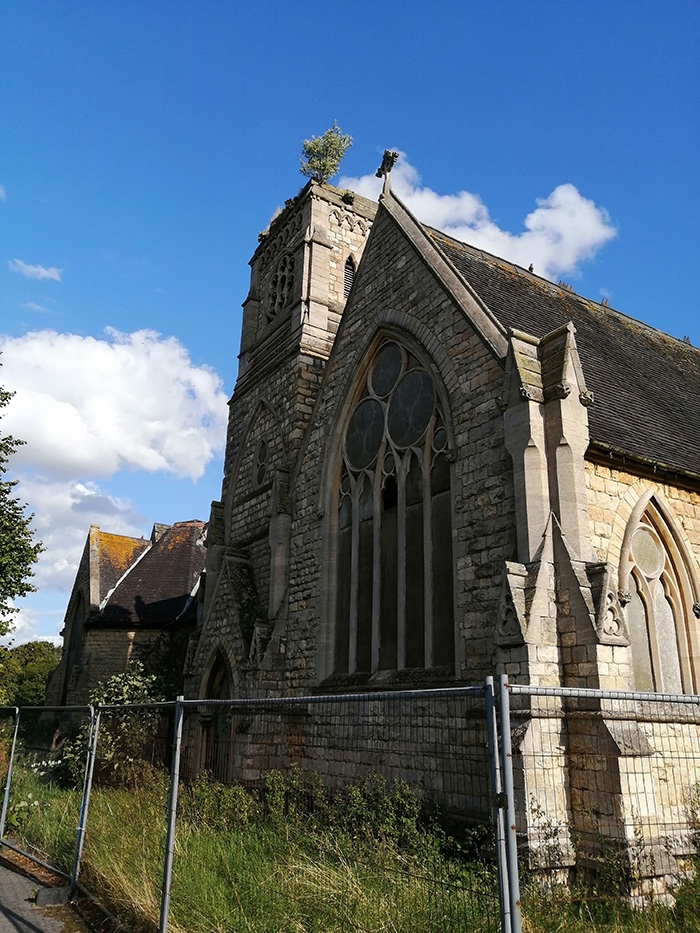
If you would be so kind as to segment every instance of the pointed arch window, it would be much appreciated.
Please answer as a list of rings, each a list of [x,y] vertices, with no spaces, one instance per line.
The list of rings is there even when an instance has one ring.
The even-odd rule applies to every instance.
[[[697,621],[695,614],[697,605],[694,601],[693,571],[689,566],[685,549],[676,532],[652,498],[636,524],[627,534],[626,560],[628,575],[626,612],[631,644],[634,689],[678,694],[695,692],[697,684],[693,646]]]
[[[338,493],[335,670],[340,673],[375,672],[380,669],[433,668],[454,665],[453,581],[450,474],[447,431],[433,378],[416,356],[394,339],[381,343],[370,363],[343,437],[343,454]]]
[[[347,299],[353,284],[356,268],[355,263],[351,255],[349,256],[345,262],[344,271],[344,298]]]
[[[82,592],[78,592],[75,602],[70,630],[70,637],[62,693],[62,703],[65,704],[70,680],[73,669],[78,663],[82,654],[86,616],[86,602]]]

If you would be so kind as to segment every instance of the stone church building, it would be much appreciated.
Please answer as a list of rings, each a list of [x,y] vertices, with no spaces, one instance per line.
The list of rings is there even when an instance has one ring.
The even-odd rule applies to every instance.
[[[700,353],[686,341],[674,339],[612,309],[419,223],[390,189],[391,158],[384,160],[384,193],[378,203],[311,180],[260,236],[244,306],[239,371],[231,401],[222,496],[212,507],[207,540],[206,584],[201,625],[191,640],[184,682],[189,697],[226,697],[479,683],[486,674],[504,672],[521,683],[696,693],[700,685]]]
[[[181,685],[181,669],[189,636],[196,628],[199,605],[199,586],[205,560],[205,522],[195,521],[176,522],[173,526],[154,524],[149,540],[104,532],[97,524],[90,527],[64,619],[62,657],[47,686],[46,704],[50,706],[80,706],[88,704],[95,688],[113,675],[125,671],[130,660],[137,659],[163,671],[175,691]]]
[[[384,191],[377,203],[311,180],[258,238],[243,316],[239,372],[232,394],[221,500],[211,504],[202,613],[188,648],[184,691],[189,698],[246,698],[480,684],[487,675],[505,672],[514,683],[694,694],[700,690],[700,351],[689,345],[502,259],[455,240],[419,222],[391,191],[392,152],[383,161]],[[518,739],[524,764],[517,778],[525,822],[536,819],[527,801],[547,800],[547,819],[563,827],[592,806],[611,815],[603,834],[633,839],[633,782],[663,785],[650,731],[621,725],[603,704],[582,733],[564,727],[564,715],[526,719]],[[224,779],[235,758],[251,760],[256,727],[205,714],[200,718],[201,766],[208,767],[210,743],[228,747]],[[535,764],[544,741],[557,750],[548,772]],[[459,803],[488,813],[488,798]],[[667,810],[682,813],[683,799],[666,799]]]

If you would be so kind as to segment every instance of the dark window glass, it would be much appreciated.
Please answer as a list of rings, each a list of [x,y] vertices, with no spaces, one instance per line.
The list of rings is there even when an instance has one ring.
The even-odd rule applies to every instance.
[[[403,355],[398,345],[393,342],[385,345],[380,351],[372,369],[371,382],[374,393],[381,398],[386,397],[396,384],[401,373],[403,362]]]
[[[416,668],[425,666],[424,641],[424,619],[425,615],[424,596],[424,569],[425,557],[423,531],[423,473],[417,457],[411,456],[411,464],[406,483],[406,509],[405,578],[406,600],[405,610],[406,626],[406,667]]]
[[[433,574],[433,662],[435,666],[450,665],[454,663],[453,589],[453,572],[451,559],[444,559],[452,552],[451,507],[450,492],[446,491],[433,496],[432,501],[432,524],[434,545],[432,570]]]
[[[415,370],[407,374],[401,381],[393,394],[388,413],[388,427],[390,437],[397,446],[403,448],[418,442],[424,435],[435,409],[435,391],[430,376],[425,371]]]
[[[355,388],[360,400],[349,418],[344,441],[344,463],[338,495],[336,670],[351,672],[440,666],[454,664],[452,540],[449,463],[447,459],[448,439],[433,380],[419,359],[392,339],[380,346],[369,366],[363,384]]]
[[[384,430],[384,419],[382,407],[379,402],[373,399],[365,399],[358,406],[352,416],[346,434],[346,452],[350,466],[356,469],[363,469],[371,465],[376,457],[381,443]]]
[[[398,582],[397,493],[396,482],[393,477],[389,477],[384,490],[383,499],[383,509],[381,519],[381,567],[380,620],[380,646],[379,667],[383,669],[393,669],[397,667],[397,586]]]

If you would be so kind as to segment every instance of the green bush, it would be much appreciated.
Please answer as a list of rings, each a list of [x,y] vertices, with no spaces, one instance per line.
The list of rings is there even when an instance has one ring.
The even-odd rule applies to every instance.
[[[94,773],[94,783],[113,786],[139,786],[155,779],[156,770],[143,759],[144,750],[157,734],[160,718],[158,710],[126,709],[105,710],[101,713]],[[156,677],[145,672],[144,666],[140,661],[132,660],[124,673],[114,675],[96,687],[89,698],[92,705],[123,706],[159,702],[163,699],[156,686]],[[68,735],[61,743],[61,779],[68,784],[77,785],[83,780],[90,730],[90,720],[85,720],[74,735]]]

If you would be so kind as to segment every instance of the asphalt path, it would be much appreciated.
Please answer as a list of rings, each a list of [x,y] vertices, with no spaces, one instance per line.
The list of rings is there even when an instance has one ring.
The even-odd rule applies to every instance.
[[[55,907],[35,907],[34,900],[37,889],[44,886],[37,881],[0,863],[0,933],[89,933],[89,929],[77,917],[69,906]]]

